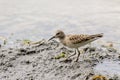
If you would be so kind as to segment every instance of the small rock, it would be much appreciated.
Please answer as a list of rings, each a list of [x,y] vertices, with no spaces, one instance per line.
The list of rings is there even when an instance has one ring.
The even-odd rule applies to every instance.
[[[92,73],[90,73],[86,76],[85,80],[88,80],[91,76],[95,75]]]
[[[20,63],[24,64],[28,64],[27,65],[31,63],[29,60],[27,61],[23,61]]]
[[[26,52],[26,54],[32,54],[37,52],[34,50]]]
[[[63,62],[68,63],[72,62],[72,59],[64,59],[66,60],[62,60],[59,62]]]
[[[34,67],[38,65],[38,63],[33,63],[32,66]]]
[[[16,57],[13,57],[9,59],[11,60],[9,61],[16,60]]]
[[[106,49],[110,52],[112,52],[116,53],[117,51],[117,50],[111,47],[109,47]]]
[[[19,49],[20,52],[25,52],[23,53],[27,52],[26,49],[20,48],[22,49]]]
[[[75,75],[71,77],[71,79],[75,79],[81,75],[81,73],[77,73],[79,74],[75,74]]]
[[[30,64],[31,62],[30,61],[26,61],[26,64]]]
[[[5,63],[1,62],[0,65],[1,66],[5,65]]]
[[[120,78],[116,75],[113,76],[113,77],[108,80],[120,80]]]
[[[13,50],[13,48],[9,48],[9,50]]]
[[[120,60],[120,55],[118,57]]]
[[[63,67],[64,66],[59,66],[56,70],[62,69]]]
[[[12,64],[8,64],[7,67],[13,67],[13,65]]]
[[[0,58],[3,58],[7,55],[2,54],[1,53]]]
[[[2,52],[6,52],[8,50],[1,50]]]
[[[102,60],[106,57],[101,56],[98,57]]]
[[[10,53],[12,53],[12,51],[7,52]]]

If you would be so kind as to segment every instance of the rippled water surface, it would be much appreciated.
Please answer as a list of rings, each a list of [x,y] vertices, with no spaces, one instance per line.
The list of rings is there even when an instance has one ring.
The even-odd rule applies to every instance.
[[[94,68],[95,72],[99,73],[100,74],[105,74],[110,76],[114,76],[116,73],[119,77],[120,75],[120,61],[104,61],[103,63],[99,64]]]
[[[57,29],[61,29],[65,31],[67,33],[74,33],[78,34],[83,33],[89,34],[100,33],[104,33],[105,36],[104,36],[103,40],[114,41],[119,42],[120,37],[120,1],[118,0],[0,0],[0,36],[4,36],[8,38],[12,33],[12,39],[22,39],[39,40],[44,38],[47,39],[52,36]]]

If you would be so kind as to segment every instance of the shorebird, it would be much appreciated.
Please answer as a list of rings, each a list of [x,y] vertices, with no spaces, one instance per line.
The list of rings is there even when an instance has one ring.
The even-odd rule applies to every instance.
[[[69,47],[70,48],[74,48],[75,49],[75,53],[74,54],[69,56],[68,58],[70,58],[72,56],[76,55],[76,50],[78,53],[78,55],[76,60],[75,61],[77,62],[79,58],[80,54],[80,52],[78,48],[92,42],[102,37],[103,37],[103,33],[91,35],[83,34],[72,34],[74,35],[70,34],[72,35],[67,35],[61,30],[57,30],[55,35],[48,40],[48,41],[54,39],[54,38],[58,38],[61,43],[65,46]]]

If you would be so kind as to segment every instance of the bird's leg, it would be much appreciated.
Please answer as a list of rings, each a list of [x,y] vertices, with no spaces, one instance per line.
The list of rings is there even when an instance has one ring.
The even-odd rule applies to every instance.
[[[80,53],[83,54],[83,60],[85,58],[85,54],[84,56],[85,51],[86,50],[82,49],[81,48]]]
[[[69,56],[68,58],[72,57],[72,56],[76,55],[76,50],[75,48],[75,53]]]
[[[76,60],[74,61],[77,62],[78,61],[80,54],[80,52],[78,48],[77,49],[78,55]]]
[[[75,55],[76,55],[76,50],[75,48],[75,53],[69,56],[64,60],[62,61],[68,61],[70,59],[67,59]]]

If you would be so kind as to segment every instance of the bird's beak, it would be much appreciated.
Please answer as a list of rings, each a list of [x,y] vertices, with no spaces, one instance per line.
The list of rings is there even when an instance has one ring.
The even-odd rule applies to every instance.
[[[48,41],[49,41],[55,38],[55,36],[51,37]]]

